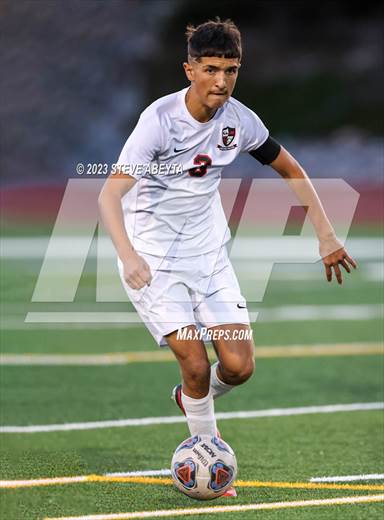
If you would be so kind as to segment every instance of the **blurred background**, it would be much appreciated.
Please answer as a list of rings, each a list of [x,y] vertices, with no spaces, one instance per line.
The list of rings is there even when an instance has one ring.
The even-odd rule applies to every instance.
[[[382,474],[382,413],[364,408],[369,402],[382,408],[383,394],[383,135],[383,14],[380,2],[197,0],[0,0],[1,67],[0,86],[1,155],[0,324],[0,423],[16,433],[25,426],[169,416],[179,413],[169,398],[171,389],[181,378],[172,352],[159,349],[122,291],[112,245],[97,224],[97,193],[105,179],[76,175],[76,163],[114,163],[143,109],[155,99],[188,86],[181,64],[186,58],[185,28],[188,23],[198,24],[216,16],[233,18],[243,33],[243,61],[234,96],[254,110],[280,142],[295,155],[316,183],[325,178],[332,205],[345,210],[349,199],[332,192],[336,182],[344,181],[360,195],[345,245],[360,266],[339,285],[327,283],[319,255],[305,258],[309,245],[301,237],[303,214],[295,211],[282,236],[270,232],[271,218],[260,219],[260,206],[276,217],[282,206],[273,189],[268,197],[258,188],[237,229],[238,211],[232,221],[236,237],[230,255],[250,312],[259,317],[252,322],[258,367],[254,378],[216,404],[219,412],[362,403],[358,413],[220,421],[220,429],[237,453],[242,478],[296,482],[316,476]],[[0,450],[2,479],[26,479],[168,468],[173,449],[187,434],[186,425],[148,423],[152,426],[43,433],[3,435]],[[148,508],[180,507],[180,498],[169,488],[118,485],[103,486],[93,483],[11,492],[1,501],[2,518],[21,520]],[[222,200],[227,210],[235,200],[246,202],[237,190],[252,183],[278,182],[276,173],[245,154],[223,172]],[[276,501],[308,498],[309,490],[243,489],[239,500]],[[330,509],[327,518],[351,519],[351,510]],[[371,504],[365,518],[379,518],[379,511]],[[328,491],[315,490],[311,498],[330,497]],[[72,185],[72,206],[62,196]],[[66,217],[59,225],[56,218],[60,209]]]
[[[75,167],[78,162],[113,163],[144,108],[155,99],[188,85],[181,64],[186,59],[184,34],[187,23],[197,24],[216,16],[232,18],[242,30],[244,57],[235,96],[258,113],[270,130],[302,163],[313,177],[344,178],[362,194],[354,223],[376,225],[382,216],[383,146],[383,71],[382,10],[380,2],[353,3],[349,2],[256,1],[150,0],[115,0],[108,2],[93,0],[18,0],[3,0],[0,5],[0,15],[2,50],[1,56],[2,188],[2,219],[7,228],[17,220],[52,224],[68,178],[76,176]],[[223,174],[229,177],[259,177],[276,175],[268,168],[263,168],[249,157],[243,156]]]
[[[130,0],[97,1],[59,0],[3,0],[0,5],[0,18],[2,39],[1,68],[2,175],[1,188],[3,276],[9,295],[5,327],[27,327],[21,320],[27,310],[40,305],[30,300],[68,180],[77,178],[76,163],[114,163],[143,109],[154,100],[188,85],[181,65],[186,58],[185,28],[188,23],[198,24],[216,16],[232,18],[242,31],[243,61],[234,96],[258,113],[274,136],[297,157],[312,178],[343,179],[360,194],[349,237],[357,239],[350,246],[351,253],[364,264],[360,274],[363,288],[351,284],[348,294],[328,292],[318,297],[305,285],[296,303],[332,302],[378,304],[382,296],[382,246],[380,239],[383,215],[383,73],[382,8],[380,3],[276,1]],[[222,174],[228,178],[277,178],[274,171],[244,154]],[[276,280],[295,283],[300,279],[324,281],[321,265],[277,265],[273,273]],[[95,251],[91,248],[76,298],[95,303]],[[233,258],[243,287],[256,282],[257,274],[251,256]],[[292,287],[280,287],[270,301],[282,303],[288,292],[293,299]],[[251,211],[245,223],[251,234],[257,223]],[[224,203],[234,194],[231,188],[223,191]],[[377,318],[378,308],[368,310],[368,318]],[[270,284],[264,304],[268,306],[268,297],[276,286]],[[18,294],[13,283],[21,283],[24,289]],[[85,193],[78,206],[88,207]],[[348,309],[350,318],[360,311]],[[114,301],[125,301],[122,292]],[[35,259],[24,264],[27,257]],[[244,242],[242,252],[249,246]]]

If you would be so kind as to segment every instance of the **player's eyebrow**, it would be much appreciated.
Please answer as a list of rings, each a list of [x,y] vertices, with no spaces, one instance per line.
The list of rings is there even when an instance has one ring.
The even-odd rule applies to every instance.
[[[216,71],[221,70],[228,71],[232,70],[236,70],[241,66],[239,65],[233,65],[226,67],[219,67],[214,65],[208,64],[204,64],[204,69],[208,68],[212,69]]]

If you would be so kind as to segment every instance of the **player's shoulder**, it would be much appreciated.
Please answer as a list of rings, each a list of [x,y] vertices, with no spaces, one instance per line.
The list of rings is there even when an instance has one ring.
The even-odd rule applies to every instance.
[[[238,118],[247,117],[254,117],[255,113],[253,110],[237,99],[231,96],[228,100],[227,103],[227,109],[231,110],[232,111],[240,117]]]
[[[236,99],[232,97],[230,97],[227,103],[228,107],[227,110],[230,112],[232,121],[236,121],[240,128],[246,133],[253,132],[255,128],[262,129],[266,131],[265,126],[262,120],[255,111],[250,108],[243,103]]]
[[[147,120],[151,119],[155,121],[161,125],[166,124],[174,114],[178,112],[180,104],[180,97],[182,94],[183,90],[160,97],[149,105],[141,114],[140,118]]]

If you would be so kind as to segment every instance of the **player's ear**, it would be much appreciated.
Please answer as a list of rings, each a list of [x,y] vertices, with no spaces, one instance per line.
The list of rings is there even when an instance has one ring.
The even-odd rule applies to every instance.
[[[193,73],[193,69],[192,65],[188,62],[184,62],[183,65],[184,70],[187,77],[189,81],[193,81],[194,77]]]

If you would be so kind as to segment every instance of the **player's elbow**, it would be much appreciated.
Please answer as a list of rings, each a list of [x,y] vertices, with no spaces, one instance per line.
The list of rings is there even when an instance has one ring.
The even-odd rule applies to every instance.
[[[137,181],[136,179],[129,175],[120,174],[116,174],[108,178],[104,184],[98,198],[98,202],[99,208],[103,208],[110,201],[120,201],[128,191],[130,191]]]
[[[292,179],[302,178],[305,176],[305,172],[297,160],[286,150],[282,147],[280,152],[278,156],[270,165],[283,179],[287,180]]]
[[[104,188],[102,188],[101,192],[99,194],[97,201],[99,209],[101,209],[103,205],[104,199]]]
[[[100,214],[101,213],[102,213],[104,208],[105,208],[107,197],[108,199],[108,191],[106,188],[106,184],[105,184],[102,189],[99,195],[97,201]]]

